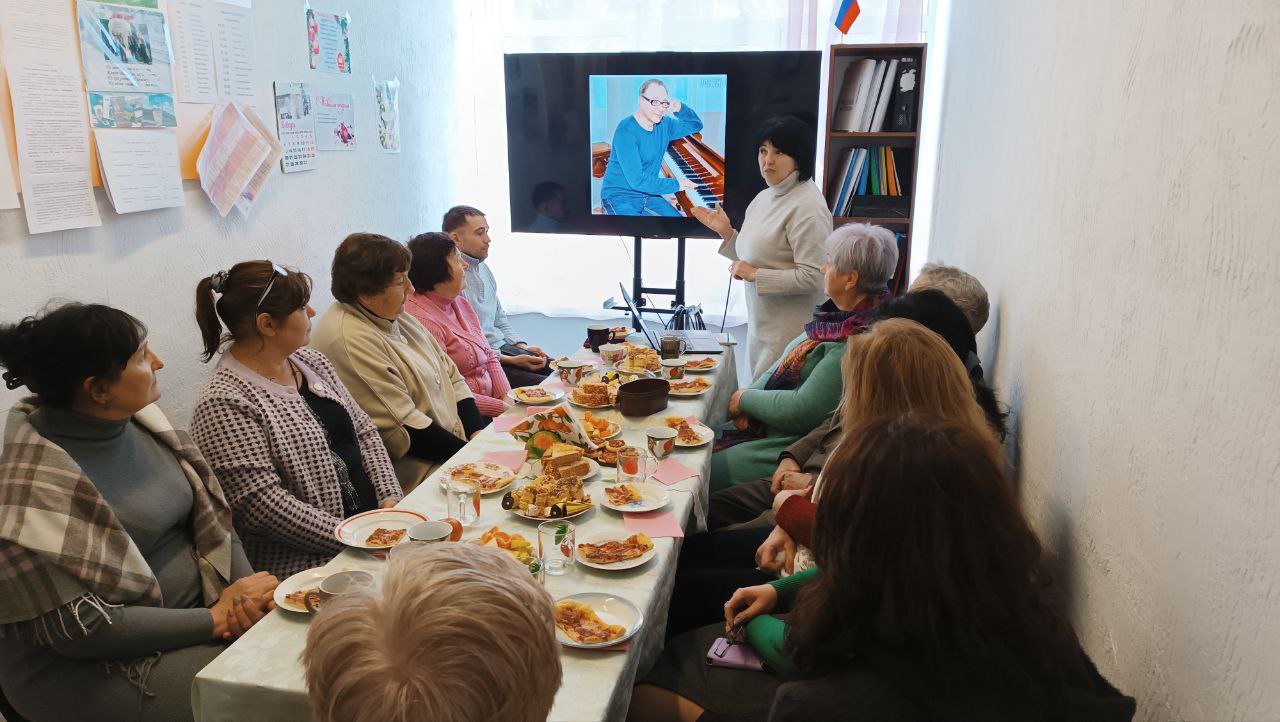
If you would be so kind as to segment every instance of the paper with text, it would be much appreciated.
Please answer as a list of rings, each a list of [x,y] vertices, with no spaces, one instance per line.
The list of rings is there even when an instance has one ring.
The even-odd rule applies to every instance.
[[[94,131],[104,189],[116,212],[120,214],[185,205],[180,173],[176,134],[173,130],[140,131],[100,129]]]

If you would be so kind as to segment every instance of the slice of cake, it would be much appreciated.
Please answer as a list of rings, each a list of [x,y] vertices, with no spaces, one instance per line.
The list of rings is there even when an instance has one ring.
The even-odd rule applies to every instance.
[[[577,386],[575,396],[577,401],[582,404],[589,406],[605,405],[609,404],[608,385],[602,382],[586,382],[584,381]]]
[[[557,442],[547,449],[542,458],[544,473],[555,476],[562,476],[561,470],[572,467],[583,460],[583,449],[573,445],[560,442]]]

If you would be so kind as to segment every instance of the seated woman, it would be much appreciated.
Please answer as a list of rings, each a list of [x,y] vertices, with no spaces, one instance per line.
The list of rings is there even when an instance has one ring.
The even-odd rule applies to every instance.
[[[334,528],[347,516],[381,507],[393,507],[403,494],[376,427],[354,400],[325,356],[305,347],[311,330],[310,278],[259,259],[243,262],[200,281],[196,290],[196,317],[204,343],[203,358],[206,363],[225,347],[214,372],[201,391],[193,414],[192,435],[222,483],[251,563],[282,578],[325,563],[346,547],[334,537]]]
[[[489,344],[474,310],[462,293],[466,285],[465,264],[454,241],[449,235],[438,232],[427,232],[414,237],[407,245],[413,257],[408,276],[417,292],[410,296],[405,305],[406,311],[425,326],[453,360],[473,394],[480,413],[486,417],[494,417],[503,413],[510,405],[503,399],[511,388],[497,353]]]
[[[73,303],[0,329],[0,364],[8,390],[25,385],[35,394],[15,404],[8,415],[0,464],[0,624],[0,687],[17,714],[30,719],[103,719],[190,720],[192,677],[226,647],[223,641],[240,635],[270,610],[276,579],[265,572],[254,574],[232,527],[230,510],[214,475],[184,431],[173,428],[154,402],[160,397],[156,373],[164,364],[148,347],[144,325],[126,313],[110,307]]]
[[[411,254],[403,244],[375,233],[353,233],[343,240],[333,258],[331,290],[337,301],[319,318],[310,344],[328,357],[360,406],[367,412],[377,426],[404,490],[409,492],[438,465],[450,459],[486,423],[461,373],[429,331],[416,318],[403,313],[406,300],[415,291],[407,275],[411,265]]]
[[[726,527],[771,529],[775,522],[772,506],[776,494],[787,489],[802,489],[810,486],[839,439],[841,428],[839,414],[833,414],[814,430],[779,453],[778,466],[771,477],[738,484],[710,495],[708,526],[713,531]],[[1004,440],[1006,414],[1001,408],[992,389],[985,383],[976,351],[977,345],[968,314],[963,311],[964,305],[939,290],[926,289],[909,293],[887,301],[878,307],[872,324],[888,318],[906,318],[916,321],[942,337],[966,366],[973,388],[974,395],[999,439]],[[957,295],[962,301],[971,294]]]
[[[971,423],[994,437],[987,417],[976,402],[972,387],[956,350],[930,329],[908,319],[894,318],[876,321],[868,331],[849,340],[842,366],[844,397],[838,425],[846,428],[865,419],[882,415],[915,412]],[[720,618],[723,600],[737,588],[764,583],[780,574],[796,571],[794,558],[806,556],[779,528],[767,527],[720,530],[688,538],[681,549],[666,631],[670,638]],[[973,337],[962,314],[955,308],[963,333]],[[783,491],[776,497],[786,501],[792,492]],[[834,438],[837,445],[844,436],[837,433]],[[884,307],[903,304],[890,300]]]
[[[774,583],[738,590],[724,607],[724,621],[686,635],[675,643],[684,652],[657,663],[659,686],[641,685],[633,696],[634,719],[695,719],[705,711],[733,710],[736,719],[811,720],[1063,719],[1114,722],[1132,719],[1136,705],[1099,675],[1049,592],[1052,587],[1046,554],[1017,504],[997,443],[985,429],[920,414],[874,418],[853,426],[828,466],[814,534],[816,569]],[[792,682],[766,672],[739,672],[708,667],[702,658],[713,639],[740,628],[771,670],[792,675]],[[768,614],[791,605],[786,622]],[[689,696],[690,689],[715,690],[715,695]]]
[[[825,241],[824,284],[829,300],[815,309],[813,318],[777,361],[747,389],[740,389],[731,396],[728,410],[736,429],[728,431],[718,440],[712,457],[710,483],[713,491],[772,474],[780,451],[820,425],[836,406],[840,396],[840,358],[849,337],[862,332],[875,308],[890,295],[885,286],[897,267],[898,250],[894,234],[881,227],[862,224],[847,224],[836,229]]]

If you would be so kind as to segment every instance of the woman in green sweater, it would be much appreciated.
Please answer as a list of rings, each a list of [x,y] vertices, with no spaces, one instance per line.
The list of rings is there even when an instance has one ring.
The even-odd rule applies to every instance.
[[[813,318],[787,347],[780,358],[747,389],[740,389],[731,396],[728,413],[734,424],[718,439],[712,459],[710,484],[712,491],[771,475],[781,451],[821,424],[834,410],[841,395],[840,361],[848,337],[862,332],[877,306],[891,295],[885,287],[897,267],[898,252],[895,234],[881,227],[864,224],[847,224],[836,229],[825,241],[824,284],[829,300],[815,309]]]

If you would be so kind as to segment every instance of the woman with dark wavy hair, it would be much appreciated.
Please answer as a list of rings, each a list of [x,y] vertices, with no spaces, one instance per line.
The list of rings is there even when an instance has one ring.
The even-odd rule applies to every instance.
[[[778,722],[814,719],[998,719],[1131,720],[1135,702],[1122,694],[1098,673],[1054,599],[1047,555],[1017,503],[1003,465],[989,437],[960,424],[916,416],[875,419],[852,428],[827,468],[832,477],[822,488],[812,542],[817,569],[770,586],[739,590],[726,608],[726,618],[737,624],[771,609],[800,587],[787,627],[786,643],[799,677],[779,687],[770,718]],[[767,615],[750,621],[747,635],[757,639],[777,635],[783,623]]]

